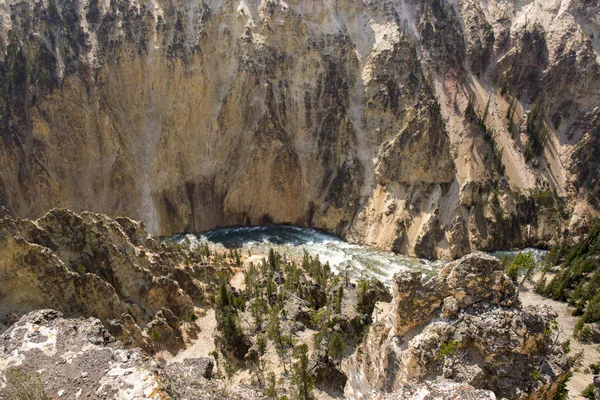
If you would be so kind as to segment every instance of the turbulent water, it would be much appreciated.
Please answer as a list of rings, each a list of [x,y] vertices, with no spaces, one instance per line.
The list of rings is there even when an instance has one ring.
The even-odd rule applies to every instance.
[[[444,263],[443,261],[433,261],[409,257],[379,250],[371,247],[349,243],[337,236],[318,230],[288,225],[265,225],[263,226],[222,228],[210,231],[200,235],[177,235],[176,240],[182,243],[187,242],[192,246],[205,242],[224,249],[235,248],[241,248],[252,254],[266,254],[271,247],[283,254],[299,258],[306,251],[313,256],[318,256],[323,263],[328,262],[334,271],[340,273],[348,271],[354,278],[367,277],[376,278],[388,284],[394,274],[402,270],[419,270],[426,276],[434,275]],[[512,251],[500,251],[491,253],[499,258],[505,257],[512,258],[518,252]],[[532,251],[537,261],[541,261],[547,252],[537,249],[526,249],[522,251]]]
[[[443,263],[438,261],[431,261],[414,258],[383,251],[366,246],[349,243],[337,236],[313,229],[287,225],[266,225],[264,226],[229,228],[213,230],[197,236],[193,235],[180,236],[176,239],[181,242],[188,240],[192,246],[198,243],[205,242],[225,248],[242,248],[253,254],[267,253],[270,247],[292,257],[302,257],[305,250],[313,256],[318,256],[323,263],[328,262],[334,271],[340,273],[348,271],[354,278],[365,277],[370,277],[389,282],[393,275],[402,270],[417,270],[422,271],[424,275],[433,275]]]

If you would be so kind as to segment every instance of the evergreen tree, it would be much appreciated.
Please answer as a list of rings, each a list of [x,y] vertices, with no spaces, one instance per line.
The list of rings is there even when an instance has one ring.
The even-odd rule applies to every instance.
[[[299,400],[310,400],[314,399],[313,392],[315,382],[314,379],[308,370],[308,365],[309,361],[308,354],[308,346],[304,343],[303,343],[295,347],[294,352],[294,358],[297,360],[293,366],[291,381],[295,388],[295,398]]]
[[[334,311],[337,315],[338,314],[341,312],[341,307],[343,299],[344,291],[343,286],[340,286],[336,294],[336,299],[334,305]]]
[[[275,343],[276,349],[279,356],[282,361],[285,373],[287,374],[287,370],[285,361],[286,357],[286,343],[287,341],[283,334],[280,322],[281,321],[279,316],[280,310],[279,305],[276,305],[272,307],[270,312],[268,321],[267,334],[269,338]]]
[[[343,354],[346,349],[346,343],[342,335],[338,333],[334,333],[331,337],[328,347],[329,354],[332,358],[337,360],[341,358]]]

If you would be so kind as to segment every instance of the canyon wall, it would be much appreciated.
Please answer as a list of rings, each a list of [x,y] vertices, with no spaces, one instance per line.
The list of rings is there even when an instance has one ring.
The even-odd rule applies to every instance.
[[[126,216],[141,220],[152,234],[168,235],[184,231],[198,232],[220,226],[287,222],[324,229],[363,243],[423,257],[457,257],[473,250],[546,244],[585,225],[590,215],[597,214],[600,189],[600,16],[598,3],[592,0],[485,1],[481,0],[262,0],[105,0],[11,0],[0,5],[0,213],[35,219],[54,206]]]

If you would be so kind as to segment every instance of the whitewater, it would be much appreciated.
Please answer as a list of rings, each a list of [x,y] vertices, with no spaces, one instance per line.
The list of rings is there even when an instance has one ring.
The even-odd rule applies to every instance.
[[[197,235],[190,234],[175,236],[175,240],[183,245],[194,247],[202,243],[208,243],[214,248],[224,251],[233,248],[241,249],[249,254],[267,254],[270,248],[290,257],[300,259],[305,251],[314,257],[318,256],[323,263],[327,262],[336,273],[347,273],[355,279],[366,278],[378,279],[387,284],[391,283],[391,278],[398,272],[408,270],[422,272],[423,277],[434,276],[445,263],[445,261],[420,259],[377,249],[372,247],[347,242],[342,238],[319,230],[288,225],[262,225],[264,226],[220,228]],[[546,251],[535,249],[525,249],[522,251],[531,251],[537,260],[541,261],[545,255]],[[500,251],[491,253],[499,258],[505,256],[512,258],[518,251]]]

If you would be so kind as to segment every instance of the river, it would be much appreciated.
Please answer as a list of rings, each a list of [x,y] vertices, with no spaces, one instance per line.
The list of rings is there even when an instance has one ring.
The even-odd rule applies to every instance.
[[[340,273],[347,271],[355,278],[368,277],[378,279],[389,285],[394,274],[403,270],[417,270],[422,272],[424,276],[432,276],[444,265],[445,261],[434,261],[405,256],[367,246],[349,243],[337,236],[319,230],[288,225],[262,225],[264,226],[220,228],[198,235],[178,235],[174,239],[182,244],[188,242],[192,246],[202,243],[208,243],[218,249],[241,248],[245,252],[253,254],[267,254],[270,248],[294,258],[301,258],[305,250],[313,256],[318,256],[322,262],[328,262],[334,271]],[[518,251],[500,251],[491,253],[499,258],[504,256],[513,257]],[[542,260],[546,252],[538,249],[526,249],[522,251],[532,251],[537,260]]]

